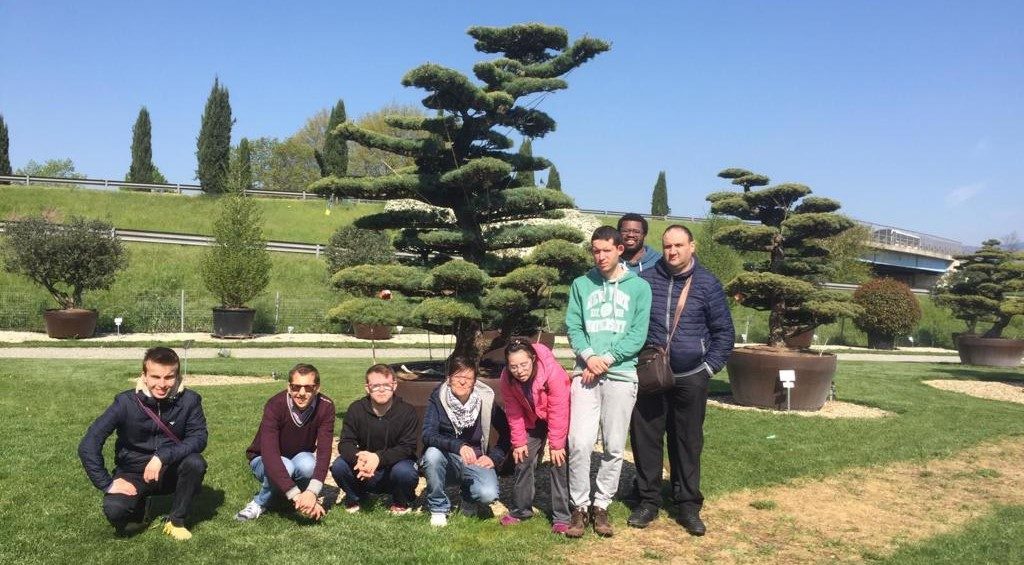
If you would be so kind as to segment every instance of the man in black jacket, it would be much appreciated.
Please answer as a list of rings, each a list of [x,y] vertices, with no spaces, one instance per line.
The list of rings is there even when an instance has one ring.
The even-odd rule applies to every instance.
[[[185,526],[194,498],[201,488],[207,465],[201,453],[206,448],[208,433],[200,395],[184,388],[180,373],[178,356],[171,348],[155,347],[148,350],[144,356],[142,373],[134,389],[117,394],[112,404],[92,424],[79,444],[78,453],[87,474],[94,485],[103,492],[103,512],[118,533],[123,534],[139,528],[145,521],[146,501],[150,495],[174,493],[171,509],[163,531],[174,539],[183,541],[191,538],[192,534]],[[114,476],[106,469],[102,453],[104,442],[116,430]]]
[[[630,438],[636,465],[635,491],[640,500],[627,521],[630,526],[643,528],[656,518],[662,501],[660,492],[663,468],[663,438],[667,431],[672,495],[678,507],[677,521],[692,535],[704,535],[706,528],[699,515],[704,500],[700,490],[700,459],[703,446],[703,426],[710,378],[724,367],[734,345],[734,327],[721,283],[713,274],[702,266],[694,255],[696,246],[689,228],[673,224],[662,234],[663,256],[652,269],[647,269],[640,275],[651,285],[652,303],[646,343],[664,346],[671,335],[669,354],[674,380],[673,388],[663,393],[639,395],[631,419]],[[672,323],[685,288],[687,295],[678,325],[672,334]]]
[[[388,365],[378,364],[370,367],[366,373],[366,396],[352,403],[347,410],[338,444],[339,456],[331,467],[331,474],[345,493],[346,511],[357,512],[363,499],[371,492],[392,494],[390,512],[394,515],[408,514],[415,495],[414,491],[419,479],[415,464],[419,420],[413,407],[395,395],[397,384],[394,374]]]

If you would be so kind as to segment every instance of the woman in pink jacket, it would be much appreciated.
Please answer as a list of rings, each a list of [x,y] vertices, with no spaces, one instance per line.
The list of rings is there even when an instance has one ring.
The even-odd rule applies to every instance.
[[[570,408],[570,380],[566,372],[556,360],[550,349],[540,343],[532,344],[523,338],[514,338],[505,349],[506,366],[500,377],[500,384],[511,434],[513,459],[515,464],[512,502],[509,513],[500,519],[502,525],[509,526],[531,517],[534,495],[534,472],[545,443],[549,445],[551,465],[551,479],[552,533],[564,534],[569,525],[568,467],[566,461],[566,444],[569,426]]]

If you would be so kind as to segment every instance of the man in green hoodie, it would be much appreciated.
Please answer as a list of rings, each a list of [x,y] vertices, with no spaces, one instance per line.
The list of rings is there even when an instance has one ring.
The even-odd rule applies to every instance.
[[[569,436],[569,489],[573,509],[567,537],[582,537],[589,521],[598,535],[610,537],[613,533],[607,510],[617,489],[629,424],[637,393],[636,359],[646,340],[651,302],[651,290],[648,283],[629,270],[621,261],[624,247],[620,231],[603,225],[592,234],[591,251],[596,266],[585,275],[577,278],[571,286],[566,317],[567,334],[576,359],[571,388],[571,412]],[[590,464],[600,426],[603,451],[592,498],[591,493]]]

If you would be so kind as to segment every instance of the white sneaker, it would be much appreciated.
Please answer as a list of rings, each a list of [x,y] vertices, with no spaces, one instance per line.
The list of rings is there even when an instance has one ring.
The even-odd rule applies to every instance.
[[[264,512],[264,508],[254,501],[250,501],[245,507],[236,514],[235,519],[238,521],[243,522],[253,520],[259,517]]]
[[[430,525],[436,527],[443,527],[447,526],[447,514],[442,512],[432,512],[430,518]]]

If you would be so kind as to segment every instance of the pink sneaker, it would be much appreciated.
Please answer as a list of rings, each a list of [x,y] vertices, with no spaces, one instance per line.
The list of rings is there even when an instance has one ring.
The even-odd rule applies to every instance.
[[[560,522],[556,522],[552,524],[551,531],[553,534],[560,535],[564,535],[567,531],[569,526],[565,523]]]
[[[502,526],[510,526],[518,524],[522,521],[515,517],[510,514],[505,514],[499,521]]]

